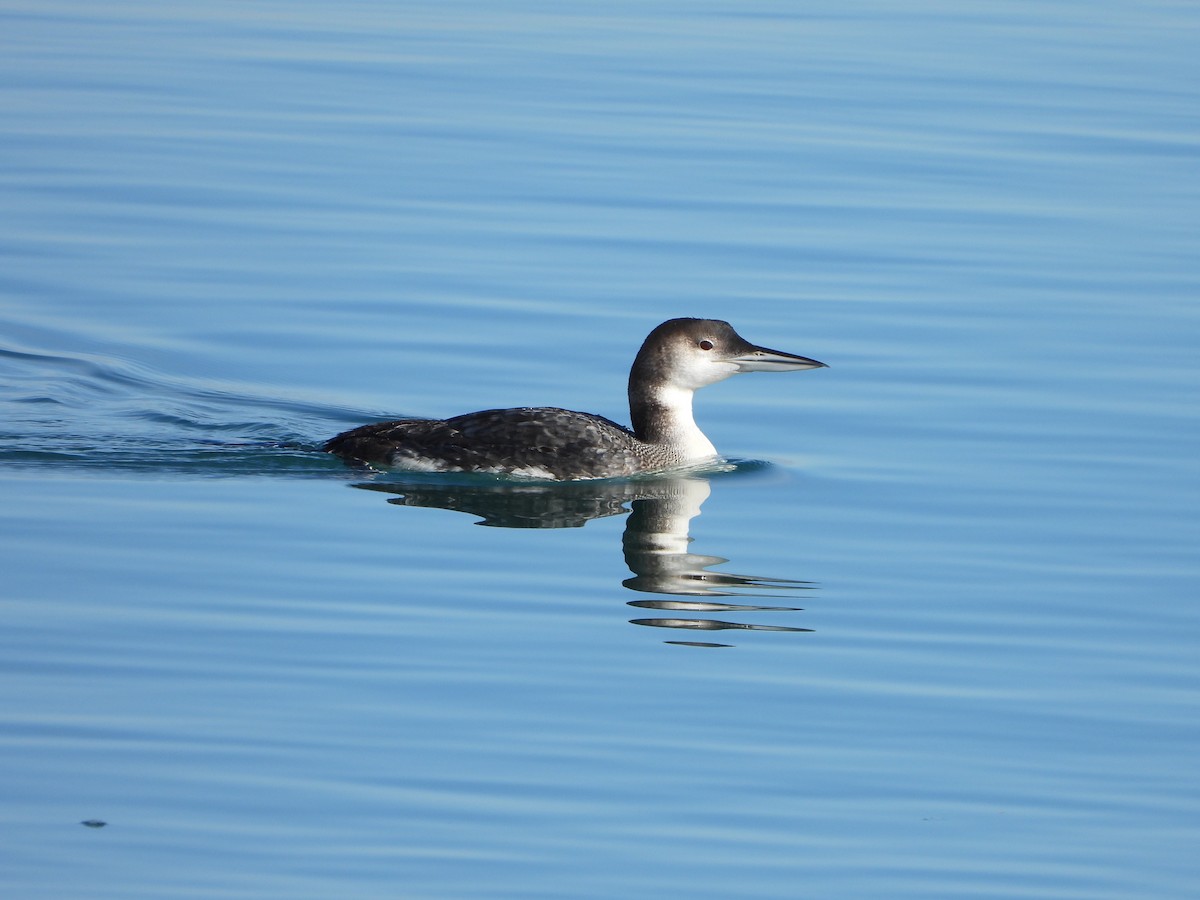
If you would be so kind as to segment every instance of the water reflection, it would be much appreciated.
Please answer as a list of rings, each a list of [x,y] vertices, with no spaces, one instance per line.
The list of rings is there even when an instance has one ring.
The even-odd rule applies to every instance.
[[[791,596],[814,588],[810,582],[713,571],[713,567],[729,562],[724,557],[691,553],[690,524],[712,492],[712,479],[696,474],[627,480],[561,483],[515,483],[508,481],[445,481],[425,476],[355,484],[357,488],[391,494],[388,502],[399,506],[436,508],[463,512],[479,517],[478,525],[521,529],[581,527],[592,519],[629,514],[622,540],[625,562],[634,576],[621,582],[628,590],[669,596],[673,599],[641,599],[628,602],[633,608],[693,615],[634,618],[631,625],[697,631],[742,631],[807,632],[809,628],[753,624],[710,617],[706,614],[727,614],[800,612],[800,606],[752,605],[714,599],[751,596]],[[731,645],[704,641],[668,641],[674,644],[702,647],[719,647]]]

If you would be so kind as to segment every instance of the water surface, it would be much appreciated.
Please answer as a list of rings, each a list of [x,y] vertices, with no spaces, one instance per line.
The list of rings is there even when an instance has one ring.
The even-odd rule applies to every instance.
[[[0,11],[0,210],[0,569],[2,573],[0,883],[11,896],[180,897],[1191,897],[1198,827],[1198,287],[1197,11],[1175,3],[730,5],[659,2],[553,9],[537,4],[39,4]],[[828,371],[731,379],[700,394],[697,415],[732,470],[637,482],[555,487],[353,471],[317,449],[335,431],[388,415],[442,415],[505,405],[560,405],[623,420],[626,367],[647,331],[677,314],[729,319],[749,340],[827,361]]]

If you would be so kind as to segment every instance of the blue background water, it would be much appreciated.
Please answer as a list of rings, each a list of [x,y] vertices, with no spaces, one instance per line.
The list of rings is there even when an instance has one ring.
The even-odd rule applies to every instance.
[[[1200,8],[1188,3],[605,3],[77,3],[41,0],[0,9],[0,569],[4,581],[0,635],[0,884],[7,896],[178,897],[1193,897],[1200,874],[1198,531]],[[498,500],[479,483],[397,485],[420,509],[312,449],[336,430],[380,416],[528,404],[564,405],[624,420],[625,369],[644,333],[675,314],[728,318],[751,340],[828,361],[828,371],[734,379],[698,397],[700,421],[737,471],[662,486],[674,539],[695,541],[665,564],[812,582],[734,587],[735,598],[653,592],[690,582],[635,574],[641,522],[610,514],[580,528],[478,527],[461,511]],[[509,512],[629,508],[628,496],[500,495]],[[702,627],[705,621],[812,631]]]

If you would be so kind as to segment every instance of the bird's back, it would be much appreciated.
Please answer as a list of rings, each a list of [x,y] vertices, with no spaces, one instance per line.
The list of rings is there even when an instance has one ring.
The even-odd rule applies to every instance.
[[[552,407],[481,410],[443,420],[407,419],[366,425],[338,435],[325,445],[325,449],[346,458],[418,471],[463,471],[513,474],[539,478],[567,479],[627,476],[670,463],[653,457],[657,455],[627,429],[604,417]]]

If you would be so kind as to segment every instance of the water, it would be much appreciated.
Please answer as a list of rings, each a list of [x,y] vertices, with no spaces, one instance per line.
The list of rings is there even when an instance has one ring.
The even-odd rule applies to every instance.
[[[673,4],[456,4],[8,3],[0,14],[0,209],[0,569],[4,574],[0,693],[0,883],[9,896],[184,897],[1192,897],[1198,880],[1197,384],[1198,12],[1189,4]],[[829,362],[830,370],[732,379],[699,395],[698,418],[733,470],[637,483],[553,488],[362,474],[315,450],[333,432],[375,418],[523,404],[565,405],[625,420],[624,373],[645,332],[675,314],[729,318],[748,339]]]

